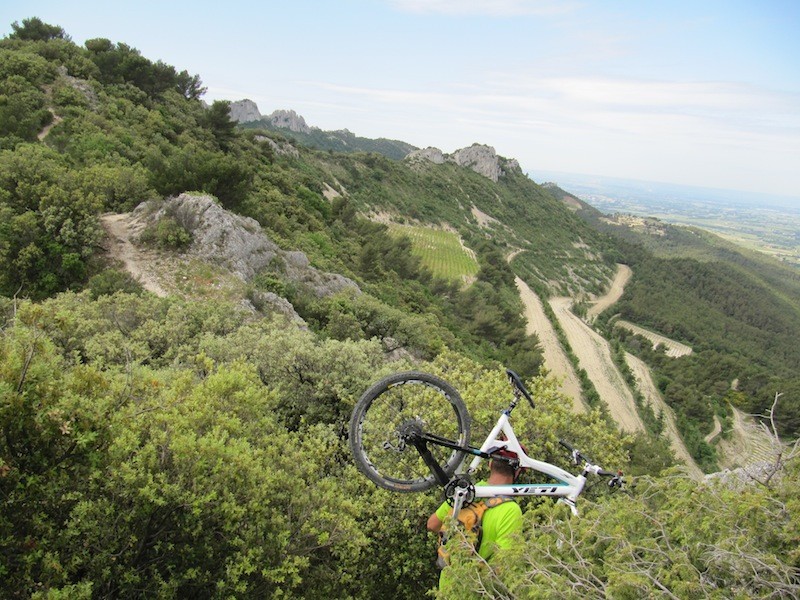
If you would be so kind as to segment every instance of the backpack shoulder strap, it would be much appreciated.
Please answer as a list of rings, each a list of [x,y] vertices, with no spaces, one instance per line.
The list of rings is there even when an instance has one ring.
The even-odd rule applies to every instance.
[[[487,509],[492,508],[501,504],[508,501],[512,501],[512,497],[508,496],[497,496],[489,498],[484,500]]]

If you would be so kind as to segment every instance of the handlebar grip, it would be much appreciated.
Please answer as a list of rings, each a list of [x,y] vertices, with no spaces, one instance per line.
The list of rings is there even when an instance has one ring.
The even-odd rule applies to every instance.
[[[533,408],[536,408],[532,398],[530,394],[526,388],[521,378],[517,373],[510,369],[506,369],[507,376],[516,389],[527,399]]]
[[[564,440],[560,439],[559,442],[560,445],[565,448],[571,452],[575,452],[575,448],[569,444],[569,443]]]

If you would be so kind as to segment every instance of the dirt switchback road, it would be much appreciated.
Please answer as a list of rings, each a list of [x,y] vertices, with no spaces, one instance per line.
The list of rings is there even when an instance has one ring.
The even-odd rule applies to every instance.
[[[638,387],[647,402],[653,407],[655,412],[663,414],[665,434],[676,457],[684,462],[690,475],[696,479],[702,479],[704,472],[699,468],[687,449],[677,428],[672,410],[664,401],[658,389],[652,379],[649,367],[640,359],[626,352],[626,361],[638,383]]]
[[[591,320],[619,300],[624,292],[624,289],[632,274],[631,268],[626,265],[618,264],[618,269],[614,279],[608,292],[603,296],[597,299],[587,312],[587,316]]]
[[[573,351],[577,355],[580,364],[594,385],[601,398],[608,405],[609,412],[622,429],[628,432],[644,431],[645,427],[638,414],[633,396],[621,374],[612,361],[610,348],[607,341],[571,312],[572,299],[563,297],[550,299],[550,304],[553,309]]]
[[[516,277],[516,284],[525,307],[525,315],[527,322],[527,335],[537,334],[543,350],[545,366],[553,375],[561,380],[560,391],[572,399],[574,412],[586,412],[586,408],[581,399],[581,388],[579,380],[557,337],[555,330],[546,315],[540,299],[521,278]]]

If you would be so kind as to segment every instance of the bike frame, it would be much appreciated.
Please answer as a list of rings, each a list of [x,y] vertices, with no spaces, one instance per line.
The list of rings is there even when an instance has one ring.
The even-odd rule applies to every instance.
[[[511,425],[508,411],[504,411],[480,448],[480,454],[475,456],[466,471],[467,476],[475,473],[489,449],[503,447],[517,455],[520,467],[529,468],[558,480],[558,483],[517,483],[501,485],[483,485],[475,487],[475,496],[481,498],[499,496],[550,496],[557,497],[569,506],[572,511],[577,514],[575,502],[583,490],[587,479],[584,474],[574,475],[550,463],[533,459],[526,454],[518,440]]]
[[[517,439],[510,422],[510,414],[514,407],[514,403],[510,408],[503,411],[496,424],[480,448],[459,446],[447,440],[421,433],[414,444],[439,481],[447,487],[451,482],[456,484],[452,493],[455,516],[465,502],[471,501],[472,497],[482,498],[500,496],[546,496],[557,497],[559,502],[565,503],[569,507],[573,514],[578,515],[576,501],[584,488],[589,473],[606,476],[612,476],[616,474],[605,471],[563,441],[559,442],[571,451],[573,459],[577,464],[581,459],[584,463],[582,474],[574,475],[552,464],[534,459],[528,456]],[[520,483],[474,486],[458,480],[463,474],[470,476],[476,472],[482,460],[490,459],[511,461],[508,458],[491,456],[500,449],[506,449],[517,454],[519,467],[532,469],[556,479],[558,483]],[[435,465],[426,446],[428,442],[462,451],[475,456],[464,473],[462,463],[453,479],[449,481],[439,467]]]

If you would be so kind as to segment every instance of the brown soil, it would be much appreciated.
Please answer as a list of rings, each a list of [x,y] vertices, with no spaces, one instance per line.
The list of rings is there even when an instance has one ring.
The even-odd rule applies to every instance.
[[[620,299],[624,291],[625,286],[629,280],[632,274],[632,270],[626,265],[618,264],[618,268],[615,276],[610,288],[606,294],[596,300],[592,306],[588,309],[587,314],[590,321]]]
[[[638,358],[626,352],[626,362],[633,373],[638,385],[639,390],[649,404],[653,407],[656,414],[660,413],[664,416],[665,432],[676,458],[684,462],[691,476],[698,479],[703,477],[703,473],[692,457],[684,443],[676,425],[673,411],[664,401],[658,389],[652,379],[649,367]]]
[[[609,345],[605,339],[593,330],[577,316],[571,312],[572,299],[568,298],[552,298],[550,303],[574,353],[578,358],[580,364],[594,385],[600,397],[608,407],[610,414],[622,429],[629,432],[644,431],[644,425],[637,412],[633,396],[619,371],[613,362]]]
[[[136,233],[132,230],[137,229],[131,217],[131,213],[122,213],[120,214],[106,214],[101,217],[101,224],[108,235],[109,243],[109,256],[113,259],[120,261],[131,274],[135,278],[148,290],[161,297],[167,296],[167,292],[161,285],[155,269],[156,260],[152,253],[140,250],[130,241],[135,238]]]
[[[581,389],[580,382],[569,360],[559,342],[554,328],[545,313],[540,299],[523,280],[517,277],[516,284],[525,307],[525,315],[527,322],[527,335],[537,334],[543,350],[545,366],[554,376],[560,380],[560,391],[572,399],[575,412],[585,412],[586,408],[581,399]]]
[[[767,433],[757,424],[753,418],[733,407],[734,422],[728,439],[720,440],[717,446],[719,453],[719,463],[721,468],[728,468],[745,467],[751,464],[762,461],[767,462],[774,461],[776,449],[773,445],[773,441]]]
[[[676,358],[690,354],[694,351],[691,347],[664,336],[645,329],[634,324],[620,319],[614,325],[627,329],[636,334],[644,337],[650,341],[655,349],[656,347],[663,346],[668,357]]]

